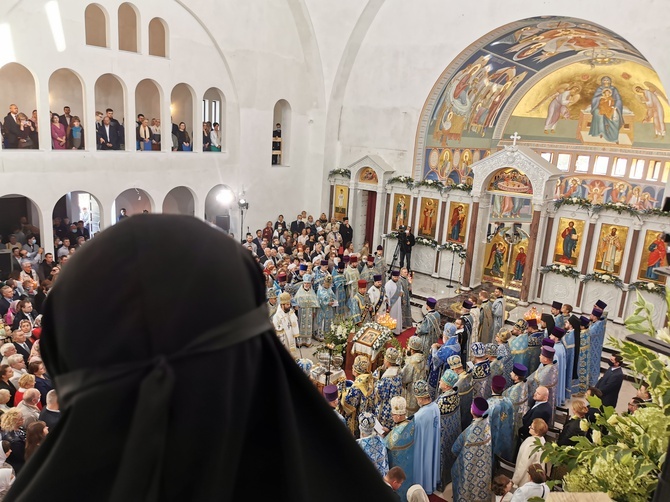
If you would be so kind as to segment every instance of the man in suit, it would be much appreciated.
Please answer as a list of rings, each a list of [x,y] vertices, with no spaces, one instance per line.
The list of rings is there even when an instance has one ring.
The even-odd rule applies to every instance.
[[[5,148],[10,149],[17,149],[19,140],[20,127],[17,121],[18,108],[16,104],[11,104],[9,108],[9,112],[5,118],[3,127]]]
[[[14,300],[14,290],[8,285],[4,285],[0,290],[0,315],[4,317],[8,311],[11,304]]]
[[[293,221],[290,225],[290,230],[292,234],[296,232],[299,236],[305,227],[305,223],[302,220],[302,214],[298,214],[297,219]]]
[[[67,130],[71,123],[73,117],[71,116],[70,112],[70,108],[69,106],[65,106],[63,110],[64,110],[64,114],[59,117],[59,122],[63,124],[66,129]]]
[[[17,353],[22,355],[27,365],[29,359],[32,346],[32,342],[28,340],[26,332],[20,329],[12,333],[12,341],[15,347],[16,347]],[[28,334],[31,332],[28,330]]]
[[[622,367],[623,359],[621,355],[617,353],[611,355],[609,360],[610,364],[610,367],[597,382],[596,387],[602,391],[602,402],[603,406],[611,406],[616,408],[618,397],[624,377]]]
[[[97,135],[97,142],[99,145],[101,150],[118,150],[120,146],[119,139],[118,129],[110,120],[109,116],[104,116],[102,125],[99,129]],[[116,121],[117,125],[118,121]]]
[[[519,428],[519,445],[528,437],[530,436],[529,428],[535,418],[542,418],[548,425],[551,425],[551,421],[552,411],[551,406],[548,401],[549,397],[549,390],[543,386],[538,386],[533,396],[535,403],[522,418],[522,427]]]
[[[352,243],[353,237],[353,230],[349,223],[349,218],[345,216],[343,219],[342,225],[340,225],[340,229],[339,231],[342,238],[342,242],[345,249],[351,241]],[[402,263],[400,266],[402,267]]]

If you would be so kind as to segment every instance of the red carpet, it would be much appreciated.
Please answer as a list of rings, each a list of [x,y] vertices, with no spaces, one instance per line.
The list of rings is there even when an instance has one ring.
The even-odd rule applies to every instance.
[[[446,500],[442,498],[441,498],[434,494],[432,494],[428,496],[428,500],[431,502],[443,502]]]
[[[416,329],[415,327],[412,327],[405,330],[398,336],[396,338],[403,348],[406,348],[409,338],[415,333]]]

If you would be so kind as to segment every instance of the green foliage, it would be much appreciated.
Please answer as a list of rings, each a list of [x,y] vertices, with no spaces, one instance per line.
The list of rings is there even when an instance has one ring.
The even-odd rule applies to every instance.
[[[606,492],[613,500],[623,502],[642,502],[650,499],[658,483],[658,477],[665,461],[670,433],[670,372],[664,359],[654,352],[631,342],[610,338],[608,343],[619,350],[625,362],[635,375],[649,383],[653,403],[637,410],[633,415],[625,414],[619,415],[612,406],[603,407],[600,398],[589,397],[590,406],[601,410],[594,425],[585,420],[581,421],[582,430],[590,432],[590,438],[579,436],[571,438],[576,445],[562,447],[549,442],[542,446],[538,441],[537,448],[543,450],[542,459],[556,465],[565,465],[569,471],[561,483],[567,492]],[[657,331],[652,320],[654,307],[637,292],[634,313],[624,322],[630,331],[663,339],[668,338],[668,328]],[[670,294],[665,298],[670,308]]]

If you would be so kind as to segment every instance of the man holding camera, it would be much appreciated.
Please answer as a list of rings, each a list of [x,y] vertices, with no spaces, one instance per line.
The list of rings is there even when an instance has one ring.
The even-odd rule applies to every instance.
[[[400,253],[400,268],[404,267],[405,259],[407,259],[407,269],[411,272],[411,256],[412,248],[415,244],[415,238],[411,231],[411,227],[400,227],[399,234],[398,234]]]

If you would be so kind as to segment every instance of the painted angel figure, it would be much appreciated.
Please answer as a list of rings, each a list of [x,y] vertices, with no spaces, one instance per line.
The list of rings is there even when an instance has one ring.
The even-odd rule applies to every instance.
[[[605,184],[598,180],[596,180],[588,184],[583,187],[587,190],[587,194],[586,198],[593,204],[603,204],[605,200],[606,194],[612,189],[611,185],[610,187],[605,186]]]
[[[570,119],[570,107],[579,101],[580,97],[581,85],[570,83],[561,84],[532,108],[529,112],[534,111],[547,101],[549,101],[549,104],[544,129],[544,134],[554,133],[556,126],[560,119]]]
[[[655,139],[664,138],[666,130],[664,120],[664,108],[661,99],[670,105],[668,99],[664,93],[651,82],[645,81],[643,86],[638,84],[633,87],[638,99],[646,106],[646,114],[643,123],[654,123]]]

